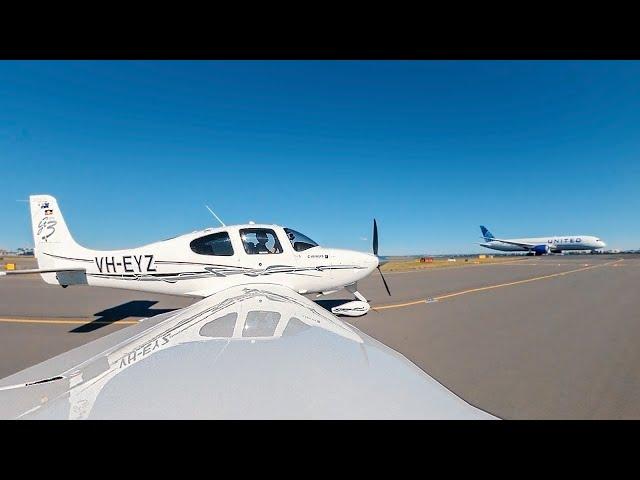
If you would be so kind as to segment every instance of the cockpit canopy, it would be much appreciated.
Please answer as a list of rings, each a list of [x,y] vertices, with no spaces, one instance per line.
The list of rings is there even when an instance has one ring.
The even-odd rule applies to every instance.
[[[288,228],[284,228],[284,230],[295,251],[300,252],[320,245],[305,235],[292,229]]]

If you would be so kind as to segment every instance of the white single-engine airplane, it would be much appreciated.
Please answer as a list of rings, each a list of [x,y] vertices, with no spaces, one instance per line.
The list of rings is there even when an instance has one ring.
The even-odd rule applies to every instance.
[[[73,241],[53,197],[40,195],[30,197],[36,256],[40,269],[16,272],[40,273],[46,282],[63,286],[85,284],[205,297],[187,307],[151,317],[0,380],[0,418],[49,419],[490,419],[496,418],[464,401],[398,353],[331,314],[300,293],[324,292],[346,287],[360,299],[348,311],[338,311],[348,315],[365,314],[369,307],[354,285],[379,266],[377,228],[374,220],[374,255],[324,248],[296,231],[272,225],[244,225],[203,230],[136,249],[102,252],[85,249]]]
[[[285,286],[300,294],[315,293],[328,294],[345,288],[358,299],[335,307],[331,311],[338,315],[357,316],[366,314],[371,309],[364,296],[357,291],[357,281],[366,277],[374,270],[379,268],[377,225],[374,218],[373,254],[341,249],[324,248],[306,236],[294,230],[274,225],[247,224],[205,229],[133,249],[108,251],[98,251],[85,248],[76,243],[71,235],[55,198],[49,195],[31,195],[30,204],[35,253],[39,269],[1,272],[4,276],[39,272],[46,283],[66,287],[72,285],[89,285],[195,297],[206,297],[232,286],[260,283],[271,283]],[[385,287],[390,296],[389,287],[382,276]]]
[[[529,238],[507,239],[502,239],[496,238],[486,227],[481,225],[480,227],[485,243],[479,243],[483,247],[501,251],[526,251],[528,255],[543,255],[551,253],[560,253],[565,250],[594,250],[603,248],[607,245],[598,237],[586,235],[573,235]]]

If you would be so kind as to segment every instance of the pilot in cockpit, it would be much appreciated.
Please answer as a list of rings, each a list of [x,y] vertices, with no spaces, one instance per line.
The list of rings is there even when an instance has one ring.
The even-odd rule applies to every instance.
[[[259,254],[262,253],[274,253],[268,248],[266,244],[269,239],[267,233],[259,230],[256,234],[256,238],[258,242],[255,248],[255,252]]]

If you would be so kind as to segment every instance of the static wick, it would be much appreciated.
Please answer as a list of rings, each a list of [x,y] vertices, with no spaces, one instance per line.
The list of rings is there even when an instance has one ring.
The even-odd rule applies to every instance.
[[[218,221],[222,226],[226,226],[224,223],[215,213],[208,205],[205,205],[205,206],[209,211]]]

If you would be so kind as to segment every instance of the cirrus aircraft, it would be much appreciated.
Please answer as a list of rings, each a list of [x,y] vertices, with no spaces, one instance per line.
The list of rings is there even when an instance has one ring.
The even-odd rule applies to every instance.
[[[38,269],[7,271],[4,275],[39,273],[46,283],[66,287],[73,285],[87,285],[202,298],[232,286],[261,283],[269,283],[286,286],[298,294],[314,293],[324,295],[345,289],[355,296],[355,300],[332,308],[334,315],[361,316],[371,309],[366,299],[357,289],[357,282],[377,269],[382,274],[379,268],[377,223],[374,218],[373,254],[349,250],[322,247],[305,235],[292,229],[279,226],[253,223],[205,229],[132,249],[105,251],[94,250],[82,247],[72,237],[55,198],[49,195],[31,195],[30,206],[34,243]],[[382,275],[386,291],[391,295],[388,285]]]

